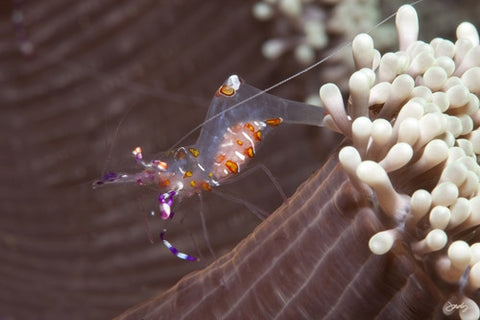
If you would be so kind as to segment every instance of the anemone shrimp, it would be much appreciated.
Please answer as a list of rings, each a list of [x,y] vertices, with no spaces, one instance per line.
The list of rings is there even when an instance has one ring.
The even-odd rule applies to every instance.
[[[325,126],[322,122],[325,112],[323,108],[285,100],[268,94],[271,88],[276,87],[308,71],[334,55],[334,53],[296,75],[262,91],[245,83],[236,75],[230,76],[217,91],[208,111],[205,121],[190,132],[201,128],[200,136],[194,145],[169,150],[151,161],[144,162],[143,148],[137,146],[132,152],[137,163],[145,169],[141,172],[136,174],[110,172],[94,183],[94,187],[115,183],[133,182],[139,185],[157,185],[161,189],[158,199],[159,212],[162,219],[173,218],[173,204],[191,196],[205,191],[209,191],[243,172],[246,165],[256,152],[257,145],[272,128],[282,123],[293,123],[317,126]],[[177,256],[178,250],[163,239],[165,232],[160,235],[165,245]],[[184,259],[195,260],[192,256],[181,254]],[[345,44],[338,52],[349,44]]]
[[[236,75],[231,75],[217,90],[211,103],[205,121],[200,125],[201,129],[199,137],[195,144],[170,150],[148,162],[144,161],[142,147],[136,147],[132,152],[136,162],[145,169],[135,174],[110,172],[92,185],[96,187],[114,183],[135,183],[139,185],[156,185],[161,189],[158,198],[158,212],[163,220],[172,219],[174,215],[172,206],[175,202],[212,189],[241,174],[250,160],[254,157],[260,144],[270,130],[283,123],[303,124],[321,126],[325,113],[324,108],[284,99],[274,96],[248,85]],[[195,257],[180,252],[164,239],[165,229],[160,235],[162,241],[173,254],[182,259],[196,261]],[[272,175],[267,170],[267,176]]]

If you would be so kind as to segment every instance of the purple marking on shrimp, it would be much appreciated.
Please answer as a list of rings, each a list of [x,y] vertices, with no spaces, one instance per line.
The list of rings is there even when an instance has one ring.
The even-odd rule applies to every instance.
[[[101,178],[101,180],[98,180],[93,183],[93,187],[100,186],[106,183],[107,182],[113,182],[117,180],[118,180],[119,177],[117,173],[111,172],[109,173],[108,173]]]
[[[160,233],[160,237],[165,246],[177,257],[184,260],[191,261],[195,261],[199,260],[197,258],[187,254],[180,252],[172,245],[168,241],[164,239],[164,236],[166,232],[166,229],[165,229]]]
[[[108,173],[102,177],[102,181],[105,181],[112,182],[116,180],[117,180],[118,176],[118,174],[114,172],[110,172]]]
[[[174,215],[173,210],[172,212],[171,207],[173,204],[173,198],[177,193],[177,192],[173,190],[166,193],[160,194],[158,198],[161,216],[162,219],[165,220],[169,218],[172,219]]]

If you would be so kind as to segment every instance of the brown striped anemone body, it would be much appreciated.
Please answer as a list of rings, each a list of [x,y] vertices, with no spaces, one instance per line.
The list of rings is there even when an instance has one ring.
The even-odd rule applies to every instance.
[[[117,319],[148,319],[178,317],[184,319],[205,318],[242,319],[254,316],[271,319],[303,318],[308,319],[410,319],[445,318],[478,319],[480,315],[477,290],[480,286],[480,262],[476,232],[471,230],[480,224],[479,168],[476,154],[480,152],[479,107],[480,51],[478,33],[472,24],[464,22],[457,27],[457,42],[437,38],[428,43],[417,41],[418,19],[414,8],[407,5],[400,8],[396,17],[399,51],[382,55],[375,49],[371,37],[365,34],[357,35],[352,45],[356,70],[349,79],[350,95],[345,105],[339,89],[333,84],[322,85],[319,96],[329,112],[324,124],[346,136],[345,146],[332,156],[322,169],[299,189],[296,194],[232,251],[202,271],[187,276],[168,291],[145,303],[132,308]]]

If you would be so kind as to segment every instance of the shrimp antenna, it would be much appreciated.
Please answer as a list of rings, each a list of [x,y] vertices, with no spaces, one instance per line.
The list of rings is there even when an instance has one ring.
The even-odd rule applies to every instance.
[[[183,142],[191,135],[196,131],[200,129],[207,123],[219,117],[225,113],[228,112],[236,107],[256,98],[261,95],[281,86],[286,83],[292,80],[317,67],[346,48],[351,46],[353,42],[353,39],[335,50],[330,54],[320,60],[284,79],[249,97],[216,114],[209,118],[205,120],[201,123],[192,129],[185,135],[174,144],[170,149],[171,150],[178,146]],[[370,29],[365,33],[371,34],[374,30],[387,21],[396,16],[396,11],[385,18]],[[426,0],[418,0],[409,4],[412,6],[414,6]]]
[[[120,131],[120,129],[126,119],[128,115],[133,109],[138,104],[134,103],[136,104],[131,105],[123,115],[122,117],[116,126],[115,130],[110,142],[106,142],[105,146],[108,147],[108,154],[107,154],[102,171],[102,176],[105,177],[107,169],[111,161],[116,139]],[[107,143],[111,143],[110,144],[109,148],[107,144]]]

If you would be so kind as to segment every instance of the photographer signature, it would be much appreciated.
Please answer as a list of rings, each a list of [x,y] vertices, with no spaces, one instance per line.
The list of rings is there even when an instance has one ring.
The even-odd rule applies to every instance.
[[[459,310],[459,312],[466,312],[468,309],[468,305],[463,302],[460,304],[453,303],[449,301],[447,301],[444,305],[442,309],[444,314],[447,315],[449,315],[453,313],[457,310]]]

